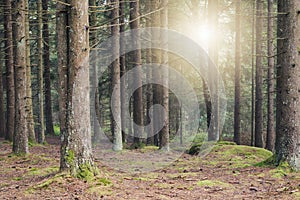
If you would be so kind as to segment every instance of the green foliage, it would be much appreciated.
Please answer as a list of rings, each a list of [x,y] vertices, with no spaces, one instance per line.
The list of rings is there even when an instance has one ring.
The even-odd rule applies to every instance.
[[[230,184],[225,183],[217,180],[201,180],[203,181],[198,181],[197,184],[198,186],[203,187],[230,187]]]
[[[111,180],[110,180],[106,178],[99,178],[97,181],[97,185],[102,185],[107,186],[112,184]]]
[[[82,164],[80,165],[78,171],[77,169],[76,177],[80,179],[87,180],[85,181],[90,182],[94,179],[95,175],[95,171],[94,167],[93,167],[88,163],[84,164]]]
[[[66,155],[65,158],[65,159],[67,163],[71,168],[74,167],[74,163],[75,155],[74,151],[70,150],[68,150]]]
[[[56,136],[60,136],[60,126],[58,125],[54,125],[54,135]]]

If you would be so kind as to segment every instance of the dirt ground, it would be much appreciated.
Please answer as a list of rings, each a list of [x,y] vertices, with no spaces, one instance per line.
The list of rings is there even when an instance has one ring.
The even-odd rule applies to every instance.
[[[191,200],[206,199],[210,199],[214,200],[223,199],[300,199],[300,173],[291,172],[282,168],[266,167],[261,167],[253,166],[257,163],[264,160],[269,155],[266,151],[250,147],[233,145],[219,145],[215,148],[204,158],[184,154],[170,165],[164,168],[155,171],[144,173],[126,173],[117,171],[106,166],[102,163],[100,158],[96,159],[96,163],[99,168],[100,174],[92,180],[88,181],[73,178],[66,174],[58,173],[59,159],[59,138],[47,138],[48,145],[34,145],[30,147],[30,155],[23,157],[17,157],[11,154],[11,144],[6,141],[0,140],[0,199],[71,199],[75,200],[88,199],[109,199],[113,200],[126,199],[187,199]],[[132,150],[139,154],[143,154],[143,151]]]

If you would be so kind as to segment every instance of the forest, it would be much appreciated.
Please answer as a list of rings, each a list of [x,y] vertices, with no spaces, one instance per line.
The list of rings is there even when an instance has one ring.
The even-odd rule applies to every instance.
[[[209,199],[300,199],[300,0],[71,0],[2,0],[0,6],[0,199]]]

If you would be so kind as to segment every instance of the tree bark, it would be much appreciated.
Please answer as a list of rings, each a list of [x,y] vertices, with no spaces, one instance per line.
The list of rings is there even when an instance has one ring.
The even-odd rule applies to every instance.
[[[43,62],[43,25],[42,16],[43,18],[42,11],[42,0],[38,0],[37,2],[38,16],[38,75],[37,80],[38,78],[39,102],[39,106],[38,121],[39,127],[38,138],[38,142],[40,143],[44,143],[45,141],[45,137],[44,118],[44,99],[43,74],[43,67],[44,69]]]
[[[209,117],[208,115],[208,120],[210,117],[210,121],[209,124],[210,128],[208,134],[208,140],[210,141],[214,141],[219,139],[219,109],[219,105],[218,88],[215,88],[215,94],[209,94],[210,98],[206,100],[204,100],[208,103],[206,104],[207,108],[207,116],[210,112],[211,113]],[[208,22],[213,35],[217,38],[218,12],[218,0],[208,0]],[[218,62],[218,53],[217,42],[215,39],[211,39],[209,42],[208,54],[213,64],[217,66]],[[215,76],[215,74],[209,74],[209,79],[212,79],[212,76]],[[203,91],[207,93],[208,90]],[[208,67],[212,67],[214,66],[210,66]],[[214,110],[213,108],[212,106],[214,106]],[[218,86],[218,84],[215,85]]]
[[[5,125],[6,121],[5,117],[4,100],[4,95],[3,80],[2,65],[2,61],[0,64],[0,136],[1,138],[5,137]],[[1,55],[1,60],[2,58],[2,53]],[[2,47],[1,50],[2,52]]]
[[[26,106],[28,133],[28,138],[30,142],[36,142],[36,140],[34,126],[33,108],[32,101],[32,93],[31,74],[31,68],[30,49],[30,38],[29,31],[30,27],[29,20],[29,12],[28,14],[29,9],[28,0],[25,0],[25,8],[26,12],[25,14],[26,18],[25,20],[26,26],[25,30],[26,30],[25,34],[26,38],[26,77],[27,75],[26,84],[26,90],[27,96],[26,100],[27,100]]]
[[[297,0],[284,1],[286,0],[278,0],[278,9],[279,17],[278,15],[277,44],[278,44],[277,49],[278,53],[277,62],[277,87],[276,112],[277,116],[276,121],[276,160],[278,165],[283,161],[288,161],[291,167],[300,170],[300,108],[299,104],[300,100],[299,82],[300,72],[300,52],[299,48],[300,44],[300,25],[299,27],[300,19],[300,2]]]
[[[263,95],[263,75],[262,56],[263,52],[262,51],[262,24],[263,8],[263,4],[262,0],[257,0],[256,7],[256,78],[256,88],[255,109],[255,146],[258,147],[263,147]]]
[[[112,82],[113,90],[115,90],[115,96],[111,99],[112,103],[112,107],[111,108],[116,115],[115,116],[114,115],[112,120],[113,124],[112,129],[113,127],[113,150],[118,151],[122,150],[122,132],[121,127],[118,126],[116,122],[121,122],[121,100],[120,79],[120,60],[118,57],[112,64]],[[112,34],[112,36],[116,36],[116,40],[113,40],[112,47],[112,51],[114,55],[114,57],[119,54],[120,50],[119,29],[119,7],[118,9],[119,4],[119,0],[111,0],[112,6],[113,6],[112,13],[112,20],[113,18],[112,25],[113,25],[111,30]]]
[[[161,54],[162,62],[162,76],[164,88],[163,86],[162,91],[162,105],[164,108],[164,112],[162,113],[162,117],[164,124],[164,125],[161,131],[160,148],[161,149],[165,151],[169,151],[170,150],[169,145],[169,86],[168,88],[169,82],[168,59],[168,52],[165,50],[161,50],[162,56]],[[161,4],[163,8],[161,11],[161,28],[166,29],[168,28],[168,0],[161,0]],[[168,48],[168,36],[165,34],[161,34],[161,41],[162,49],[166,49]]]
[[[126,81],[123,77],[123,79],[121,79],[121,104],[121,111],[122,139],[123,142],[126,142],[126,131],[128,124],[128,122],[125,116],[125,109],[127,109],[124,102],[126,99],[126,95],[125,91],[126,85]],[[125,41],[123,37],[121,37],[120,40],[120,79],[126,72],[126,57],[124,51],[125,53],[125,45],[126,45]],[[120,33],[124,32],[126,30],[125,23],[125,2],[123,1],[119,1],[119,17],[120,29]]]
[[[13,135],[15,131],[15,91],[14,70],[14,64],[13,45],[13,41],[12,20],[12,4],[11,0],[5,0],[5,22],[4,26],[5,32],[5,51],[6,57],[5,55],[6,77],[6,93],[7,99],[6,103],[7,111],[6,132],[5,139],[11,141],[13,140]]]
[[[274,151],[275,141],[275,133],[274,112],[274,60],[273,39],[273,31],[274,27],[273,16],[274,11],[273,7],[274,5],[273,0],[268,0],[268,28],[267,32],[268,38],[268,90],[267,94],[268,92],[267,118],[268,118],[267,123],[267,133],[266,148],[271,151]]]
[[[15,45],[14,43],[15,66],[15,92],[16,96],[15,101],[15,123],[16,127],[13,138],[13,152],[17,154],[24,154],[28,153],[28,134],[26,114],[26,42],[25,31],[26,33],[25,26],[25,0],[21,0],[19,1],[14,1],[13,4],[14,11],[13,15],[14,19],[13,34]]]
[[[58,63],[59,85],[59,111],[60,133],[62,137],[65,133],[66,125],[66,109],[67,87],[67,77],[68,55],[68,51],[69,47],[68,34],[69,29],[68,25],[67,6],[62,3],[57,3],[56,8],[56,22],[57,44],[57,51]],[[61,1],[65,3],[66,3],[66,0]]]
[[[160,21],[161,23],[160,16],[160,12],[158,11],[160,8],[160,1],[158,0],[154,0],[156,1],[152,1],[152,5],[151,7],[153,12],[154,12],[152,17],[152,27],[159,27],[161,26]],[[161,96],[161,88],[158,84],[154,84],[152,88],[153,88],[153,104],[160,104],[162,103]],[[161,53],[160,51],[156,49],[152,49],[152,63],[156,64],[160,64],[161,62]],[[161,111],[156,111],[153,119],[154,121],[154,130],[159,130],[158,127],[162,119],[162,113],[159,112]],[[153,70],[152,73],[152,77],[155,83],[156,82],[160,82],[161,77],[158,70]],[[158,42],[159,42],[160,35],[158,31],[153,31],[152,33],[153,43]],[[154,134],[154,144],[158,146],[160,141],[158,135],[159,137],[160,132]],[[153,44],[154,47],[158,44]]]
[[[90,75],[91,80],[91,108],[96,108],[91,110],[91,124],[93,127],[93,143],[98,143],[100,140],[100,124],[99,126],[100,121],[98,121],[97,114],[98,111],[99,113],[99,94],[97,82],[98,76],[97,61],[91,65],[91,77]],[[97,25],[97,13],[96,0],[89,0],[90,12],[90,16],[89,20],[91,29],[95,28]],[[90,44],[91,48],[95,48],[97,44],[97,32],[98,31],[94,30],[90,32]]]
[[[80,177],[81,172],[95,172],[94,162],[92,157],[91,136],[90,113],[90,101],[89,94],[90,96],[89,75],[89,33],[88,10],[88,0],[84,1],[76,0],[71,0],[68,12],[69,38],[69,61],[67,79],[67,104],[66,125],[66,129],[62,139],[61,152],[61,161],[60,170],[69,170],[72,176]]]
[[[50,44],[49,31],[49,27],[48,23],[49,23],[48,17],[49,19],[48,10],[48,0],[42,0],[42,5],[43,33],[43,38],[44,44],[43,42],[43,47],[44,55],[43,53],[44,69],[44,87],[45,93],[44,91],[45,97],[45,113],[46,129],[46,133],[50,135],[54,135],[53,121],[52,114],[52,106],[51,85],[51,76],[50,55]]]
[[[153,105],[153,86],[152,84],[148,84],[146,87],[146,121],[145,125],[147,125],[148,129],[146,130],[147,134],[147,141],[146,141],[148,145],[154,145],[153,127],[154,123],[150,121],[150,114],[153,113],[152,107]],[[151,64],[152,62],[152,52],[151,48],[147,48],[149,49],[146,49],[146,62],[147,64]],[[146,20],[146,27],[148,28],[152,27],[152,23],[153,15],[152,13]],[[151,1],[146,1],[145,4],[146,9],[147,7],[147,11],[145,12],[149,13],[152,12],[152,5]],[[151,80],[152,78],[152,70],[149,66],[149,68],[147,68],[146,76],[147,80]],[[151,38],[151,33],[152,32],[148,33],[150,36]]]
[[[241,55],[240,57],[241,51],[241,41],[240,43],[241,37],[241,30],[240,26],[241,26],[240,22],[241,8],[241,2],[240,0],[236,0],[236,5],[235,24],[236,33],[235,44],[235,95],[234,114],[234,142],[238,144],[240,144],[240,117],[240,94],[241,64]]]
[[[132,41],[134,44],[136,50],[132,52],[132,62],[134,66],[135,72],[134,76],[135,80],[133,81],[134,87],[138,85],[142,85],[142,81],[141,78],[142,74],[141,67],[142,60],[141,51],[140,46],[141,48],[140,40],[139,31],[138,29],[140,25],[139,14],[140,16],[139,5],[139,0],[134,1],[130,2],[130,28],[135,31],[135,34],[133,34]],[[142,87],[138,87],[140,88],[136,89],[133,95],[133,120],[136,125],[134,125],[134,143],[137,144],[141,142],[142,142],[140,138],[143,136],[143,105],[142,98],[143,100],[142,91]]]

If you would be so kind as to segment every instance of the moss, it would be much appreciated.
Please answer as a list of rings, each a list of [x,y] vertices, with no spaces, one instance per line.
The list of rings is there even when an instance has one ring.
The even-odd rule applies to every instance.
[[[92,166],[88,163],[84,164],[82,164],[80,165],[78,171],[77,169],[76,177],[87,181],[88,182],[92,182],[90,181],[94,180],[95,176],[97,173],[97,172],[96,168]]]
[[[40,169],[35,168],[31,168],[29,172],[28,171],[28,175],[33,175],[31,176],[38,175],[43,176],[55,173],[59,171],[58,167],[49,167]]]
[[[106,178],[100,178],[97,180],[97,184],[95,185],[104,185],[105,186],[112,185],[112,184],[111,180],[110,180]]]
[[[23,179],[23,177],[16,177],[14,178],[13,179],[13,180],[18,181],[24,180]]]
[[[226,183],[216,180],[201,180],[203,181],[198,181],[197,184],[198,186],[203,187],[225,187],[227,188],[231,186],[230,184]]]
[[[113,193],[114,192],[110,189],[105,188],[101,188],[101,186],[93,186],[89,188],[88,191],[89,193],[94,194],[99,197],[103,198],[105,196],[111,196]]]
[[[66,155],[65,158],[66,161],[68,165],[72,168],[74,167],[74,163],[75,155],[74,151],[70,150],[68,150]]]
[[[236,145],[236,143],[235,142],[227,141],[220,141],[216,144],[223,145]]]
[[[145,153],[155,151],[159,149],[159,147],[155,146],[145,146],[141,149],[139,150],[143,153]]]
[[[141,149],[145,147],[146,145],[142,142],[137,142],[139,143],[134,143],[128,148],[131,149]]]
[[[59,125],[54,125],[53,129],[54,127],[54,135],[56,136],[60,136],[60,129]]]

